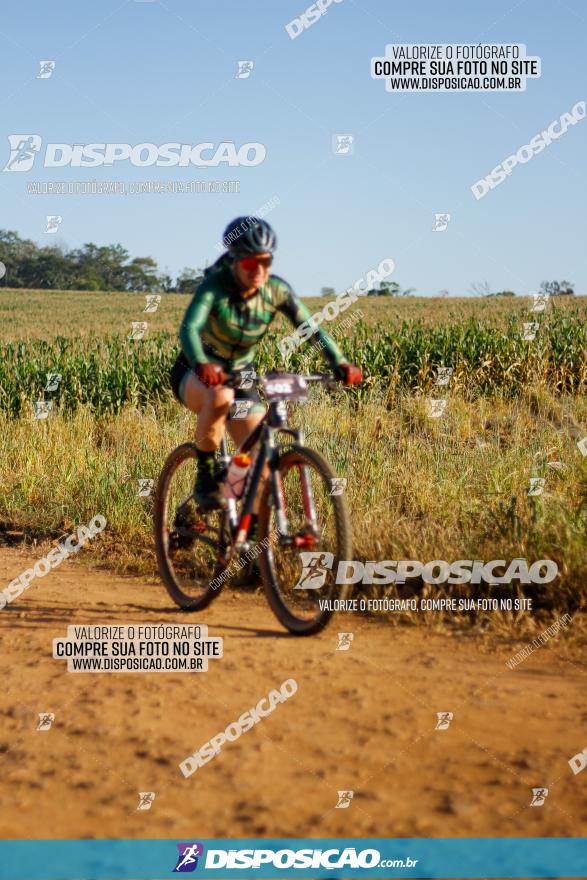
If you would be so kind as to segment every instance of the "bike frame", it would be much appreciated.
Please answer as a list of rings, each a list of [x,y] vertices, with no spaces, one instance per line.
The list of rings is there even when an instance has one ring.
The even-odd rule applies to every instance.
[[[295,444],[302,444],[304,440],[303,431],[287,427],[287,411],[285,400],[274,400],[269,403],[268,411],[260,422],[239,447],[239,452],[248,452],[258,445],[253,464],[246,479],[242,500],[242,507],[239,515],[235,499],[228,500],[227,512],[232,538],[231,554],[249,549],[247,538],[250,526],[253,506],[258,493],[264,468],[268,463],[272,500],[275,512],[280,545],[289,545],[293,543],[305,546],[299,535],[297,539],[290,536],[278,465],[280,447],[284,445],[276,440],[279,434],[289,434]],[[307,467],[300,465],[305,515],[312,536],[317,536],[317,521],[311,482]],[[219,461],[227,467],[231,459],[227,449],[226,438],[221,441]]]

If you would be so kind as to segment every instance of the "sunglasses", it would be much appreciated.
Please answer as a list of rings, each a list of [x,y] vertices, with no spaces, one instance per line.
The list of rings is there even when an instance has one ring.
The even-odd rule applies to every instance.
[[[248,272],[254,271],[260,266],[264,268],[269,268],[272,264],[273,258],[272,256],[264,257],[256,257],[252,256],[241,259],[238,262],[239,267]]]

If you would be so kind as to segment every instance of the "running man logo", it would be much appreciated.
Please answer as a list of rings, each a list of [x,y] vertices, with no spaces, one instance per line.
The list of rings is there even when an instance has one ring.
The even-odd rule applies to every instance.
[[[427,401],[428,407],[428,416],[431,418],[438,418],[442,417],[445,411],[447,403],[447,399],[430,399]]]
[[[137,811],[150,810],[156,796],[156,792],[139,792],[139,803],[137,807]]]
[[[8,162],[2,171],[14,171],[25,172],[31,169],[42,144],[42,138],[38,135],[8,135],[11,153]]]
[[[250,61],[238,61],[238,68],[236,73],[235,78],[240,78],[242,79],[249,78],[252,72],[254,66],[254,62],[249,60]]]
[[[46,226],[45,233],[52,234],[56,233],[63,219],[61,215],[46,215]]]
[[[39,400],[32,402],[33,412],[33,416],[35,420],[43,420],[47,419],[53,407],[53,401],[49,400]]]
[[[338,642],[336,650],[345,651],[350,650],[351,643],[354,638],[354,634],[351,632],[346,633],[338,633]]]
[[[354,135],[333,135],[333,150],[336,155],[352,155],[354,152]]]
[[[143,311],[150,313],[156,312],[161,301],[161,295],[156,294],[156,295],[145,295],[146,305]]]
[[[349,807],[352,799],[354,795],[354,791],[338,791],[338,801],[335,808],[338,809],[344,809]]]
[[[437,715],[437,722],[435,730],[444,730],[448,729],[452,720],[454,716],[452,712],[438,712]]]
[[[529,805],[533,807],[538,807],[543,805],[547,796],[548,796],[549,790],[548,788],[532,788],[532,799]]]
[[[437,386],[444,386],[448,385],[451,377],[453,373],[453,368],[449,367],[439,367],[437,377],[435,384]]]
[[[138,478],[138,486],[137,497],[149,497],[151,493],[154,483],[154,479],[148,479]]]
[[[542,494],[545,484],[545,478],[534,477],[530,479],[530,484],[528,493],[527,493],[529,497],[534,497],[539,496]]]
[[[55,720],[55,715],[52,713],[39,713],[39,722],[36,729],[40,731],[45,731],[50,729],[54,720]]]
[[[233,403],[231,412],[230,417],[234,419],[242,419],[247,418],[250,409],[252,405],[253,401],[247,400],[238,400]]]
[[[346,487],[347,483],[347,478],[331,478],[331,490],[329,494],[331,496],[338,496],[342,495]]]
[[[547,306],[549,299],[550,294],[544,293],[533,294],[533,306],[531,310],[532,313],[539,313],[544,312]]]
[[[47,383],[45,389],[45,390],[50,392],[58,390],[59,385],[62,381],[62,375],[58,373],[46,373],[46,379]]]
[[[539,327],[538,322],[523,323],[523,339],[526,341],[532,341],[535,339],[537,331]]]
[[[300,555],[303,569],[299,579],[294,588],[295,589],[308,590],[319,589],[323,587],[329,570],[332,570],[334,559],[333,553],[329,552],[301,552]]]
[[[203,845],[199,843],[178,843],[176,845],[179,853],[176,865],[172,872],[193,872],[197,866],[199,858],[203,855]]]
[[[447,228],[450,221],[451,217],[450,213],[435,213],[435,218],[434,225],[431,231],[438,232],[445,231]]]
[[[40,79],[46,79],[51,77],[57,63],[53,60],[49,60],[45,61],[39,61],[40,71],[36,78]]]
[[[127,339],[133,341],[138,341],[144,338],[148,326],[147,322],[131,321],[131,331]]]
[[[239,389],[247,390],[252,388],[257,375],[254,370],[243,370],[240,374],[240,383],[238,386]]]

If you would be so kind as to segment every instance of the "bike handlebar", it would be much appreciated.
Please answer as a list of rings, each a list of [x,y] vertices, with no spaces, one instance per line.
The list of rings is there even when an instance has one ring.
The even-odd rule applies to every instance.
[[[307,375],[297,374],[307,382],[322,382],[326,384],[331,384],[340,383],[342,380],[331,374],[325,373],[316,373]],[[227,373],[227,378],[223,384],[226,387],[230,387],[234,389],[238,389],[243,380],[243,371]],[[276,379],[282,376],[292,375],[284,372],[270,372],[263,375],[255,375],[251,381],[256,385],[260,385],[263,379]]]

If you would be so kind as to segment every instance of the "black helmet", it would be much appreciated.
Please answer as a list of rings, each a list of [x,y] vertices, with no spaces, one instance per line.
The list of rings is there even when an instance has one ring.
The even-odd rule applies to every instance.
[[[264,253],[273,253],[277,246],[276,236],[271,226],[265,220],[250,216],[237,218],[227,225],[223,235],[223,241],[230,254],[236,257],[254,255]]]

